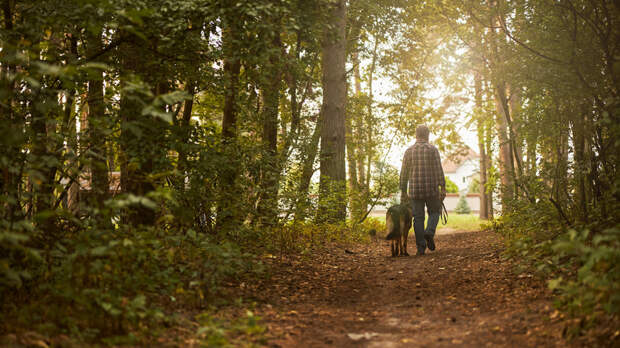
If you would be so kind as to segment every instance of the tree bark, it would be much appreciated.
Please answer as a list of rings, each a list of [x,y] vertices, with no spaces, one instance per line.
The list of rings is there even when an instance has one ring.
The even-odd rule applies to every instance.
[[[302,171],[299,183],[297,198],[295,209],[295,214],[294,221],[304,221],[308,214],[309,202],[309,190],[311,179],[314,173],[314,165],[318,151],[318,147],[321,133],[321,117],[320,115],[312,135],[307,151],[304,152],[307,154],[302,162]]]
[[[225,155],[231,160],[219,170],[219,186],[216,222],[215,226],[217,231],[227,232],[236,228],[240,222],[241,216],[239,203],[240,195],[237,186],[237,180],[240,171],[238,159],[236,154],[237,146],[237,103],[241,63],[237,47],[240,40],[240,29],[238,25],[239,19],[231,15],[223,31],[224,76],[225,82],[225,89],[222,124],[222,136]]]
[[[155,135],[149,131],[150,124],[143,119],[141,105],[136,96],[131,94],[123,87],[120,103],[121,127],[120,147],[121,187],[123,192],[143,197],[154,190],[154,185],[148,181],[148,175],[153,172],[153,161],[152,154]],[[121,47],[123,53],[121,59],[122,72],[121,79],[121,86],[126,87],[132,75],[140,75],[145,64],[143,52],[138,48],[143,44],[138,37],[130,33],[122,33],[128,37]],[[153,225],[156,217],[153,210],[143,206],[131,207],[124,217],[127,223],[138,225]],[[141,130],[137,133],[135,129]]]
[[[491,118],[490,122],[485,123],[484,128],[484,138],[487,168],[488,175],[487,180],[491,180],[491,172],[493,169],[493,152],[492,148],[493,136],[492,127],[493,121]],[[494,211],[493,204],[494,200],[493,196],[494,192],[494,187],[491,187],[491,189],[487,190],[487,206],[488,216],[489,220],[494,218]],[[485,101],[488,103],[493,99],[491,89],[487,80],[484,80],[483,87],[485,97]]]
[[[499,145],[499,154],[498,159],[499,161],[500,179],[502,187],[501,190],[502,210],[506,209],[508,203],[513,199],[514,193],[514,169],[512,166],[512,159],[510,145],[510,140],[507,133],[506,115],[505,114],[508,110],[504,108],[506,101],[502,99],[505,94],[505,84],[501,84],[495,87],[496,126],[498,135]]]
[[[278,204],[278,196],[280,167],[278,158],[277,145],[278,117],[281,83],[281,47],[282,45],[278,23],[274,23],[274,32],[272,33],[271,48],[272,52],[270,55],[268,64],[265,70],[268,74],[263,89],[263,134],[262,138],[264,159],[262,165],[261,191],[257,209],[261,224],[269,225],[273,225],[277,222]]]
[[[586,189],[586,171],[587,165],[585,159],[585,125],[583,113],[578,113],[573,121],[572,128],[574,148],[575,158],[574,169],[574,173],[577,183],[577,203],[579,206],[579,217],[582,222],[587,223],[588,221],[588,197]]]
[[[350,211],[353,218],[357,217],[359,202],[359,190],[357,174],[355,139],[352,125],[354,116],[349,111],[346,123],[346,151],[348,170],[348,182],[349,196],[348,194]]]
[[[12,224],[15,219],[21,218],[22,210],[19,205],[20,199],[20,189],[23,166],[24,161],[23,156],[24,137],[19,135],[24,134],[24,127],[25,119],[22,117],[17,117],[14,112],[14,98],[16,86],[14,76],[16,69],[15,64],[3,64],[0,79],[0,88],[5,92],[0,103],[0,125],[2,141],[0,143],[3,145],[7,162],[0,164],[1,171],[0,180],[0,194],[5,195],[8,199],[3,203],[2,210],[6,219]],[[4,1],[2,6],[4,30],[8,33],[13,32],[14,20],[14,13],[15,3],[10,1]],[[15,35],[7,35],[5,39],[7,44],[3,48],[2,52],[5,57],[15,54],[16,40]],[[11,169],[12,166],[18,166],[21,165],[20,173],[14,173]],[[16,203],[8,203],[12,201]]]
[[[350,213],[353,220],[357,220],[358,216],[362,214],[360,207],[361,204],[360,189],[357,172],[357,161],[359,157],[358,153],[360,152],[359,143],[358,138],[362,127],[354,127],[354,125],[359,125],[359,120],[364,116],[354,114],[354,110],[350,108],[347,109],[346,130],[346,146],[348,181],[348,186],[349,192],[348,196],[349,200]],[[354,92],[356,96],[361,96],[361,76],[359,67],[360,61],[356,51],[351,54],[353,64]]]
[[[520,128],[522,113],[522,93],[520,88],[511,86],[510,95],[509,106],[511,122],[512,123],[509,127],[511,140],[511,145],[513,148],[513,152],[514,160],[512,166],[520,171],[522,170],[521,165],[523,162],[523,149],[522,140],[520,134],[521,133]],[[522,172],[519,172],[519,177],[521,177]]]
[[[346,72],[345,68],[346,54],[346,37],[345,33],[346,19],[346,0],[339,0],[333,4],[330,10],[330,23],[332,30],[326,32],[323,42],[323,93],[320,166],[321,173],[319,193],[319,210],[317,214],[317,221],[334,223],[344,221],[346,217],[346,181],[345,158],[345,138]]]
[[[99,70],[94,70],[89,73],[87,101],[88,105],[88,121],[87,136],[89,148],[87,157],[89,162],[92,182],[91,189],[92,194],[90,203],[95,207],[102,207],[104,201],[109,197],[109,173],[107,165],[106,137],[103,130],[108,128],[106,124],[104,100],[103,71]],[[98,30],[94,33],[89,33],[87,40],[87,57],[96,56],[102,49],[102,31]]]
[[[61,106],[56,95],[42,88],[36,99],[31,104],[31,127],[33,131],[33,136],[31,140],[35,168],[40,174],[40,180],[37,180],[37,184],[33,185],[34,203],[34,214],[49,212],[53,209],[55,200],[54,193],[55,179],[58,168],[56,163],[43,159],[55,157],[58,159],[59,152],[57,147],[58,145],[55,135],[56,131],[56,123],[50,122],[50,115],[55,115],[62,114]],[[37,223],[39,227],[53,235],[55,229],[54,220],[52,214],[39,215]],[[42,104],[53,105],[52,109],[43,111],[38,108],[36,104]],[[35,49],[35,56],[39,56],[40,51]]]
[[[482,82],[479,73],[475,72],[474,74],[475,90],[475,107],[478,118],[478,122],[477,126],[480,157],[480,178],[479,182],[480,202],[479,217],[482,219],[488,219],[488,206],[486,190],[487,176],[487,163],[484,132],[484,120],[482,100]]]
[[[372,159],[374,150],[373,141],[373,131],[374,127],[373,112],[373,103],[374,93],[373,89],[374,73],[376,68],[378,43],[378,38],[375,38],[371,62],[368,72],[368,95],[366,121],[364,128],[364,133],[366,137],[366,141],[364,155],[362,158],[360,166],[365,165],[365,173],[361,171],[360,179],[362,195],[361,202],[363,210],[367,210],[367,208],[370,203],[370,186]]]
[[[193,81],[186,83],[185,90],[190,96],[190,98],[184,101],[183,108],[182,116],[180,124],[182,131],[182,140],[181,140],[183,144],[189,144],[190,138],[190,124],[192,113],[194,100],[195,86]],[[185,149],[181,149],[179,152],[178,168],[180,172],[183,179],[182,186],[185,182],[185,177],[188,164],[187,159],[188,154]]]

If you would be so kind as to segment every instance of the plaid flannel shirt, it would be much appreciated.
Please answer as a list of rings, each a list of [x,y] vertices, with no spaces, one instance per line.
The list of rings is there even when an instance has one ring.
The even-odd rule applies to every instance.
[[[400,178],[400,187],[403,194],[408,194],[409,198],[416,199],[430,198],[439,196],[439,186],[445,188],[445,179],[439,153],[436,147],[425,141],[417,140],[415,144],[408,148],[405,152],[401,169]]]

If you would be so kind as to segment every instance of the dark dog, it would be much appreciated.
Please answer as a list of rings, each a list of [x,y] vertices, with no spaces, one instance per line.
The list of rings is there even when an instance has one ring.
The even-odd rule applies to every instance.
[[[389,208],[386,214],[386,223],[387,235],[386,240],[392,240],[391,247],[392,256],[408,256],[407,249],[407,240],[409,231],[412,225],[412,218],[413,210],[410,205],[402,204],[396,205]]]

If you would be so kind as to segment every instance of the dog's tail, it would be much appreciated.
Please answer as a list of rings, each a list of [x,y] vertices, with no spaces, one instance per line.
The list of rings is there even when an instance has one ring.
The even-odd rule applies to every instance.
[[[401,234],[400,227],[400,214],[399,210],[394,207],[388,209],[386,216],[386,226],[389,233],[386,237],[386,240],[391,240],[399,238]]]

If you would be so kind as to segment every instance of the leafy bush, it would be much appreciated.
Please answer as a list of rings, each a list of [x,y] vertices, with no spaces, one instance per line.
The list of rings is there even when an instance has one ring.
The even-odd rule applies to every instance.
[[[548,280],[549,287],[555,292],[557,306],[577,319],[582,324],[570,328],[570,332],[574,334],[582,332],[582,330],[594,327],[596,323],[617,321],[617,316],[620,309],[620,266],[620,225],[606,229],[600,223],[591,225],[590,228],[578,227],[567,230],[561,222],[558,211],[547,201],[541,200],[534,203],[512,202],[518,206],[492,222],[493,228],[504,236],[507,243],[506,255],[512,258],[516,263],[519,271],[533,272]]]
[[[559,264],[566,272],[558,277],[549,281],[549,287],[558,292],[560,303],[566,306],[571,313],[579,315],[591,315],[593,319],[604,312],[611,315],[617,315],[620,311],[620,225],[593,235],[587,229],[579,231],[571,230],[563,234],[553,242],[551,248],[558,255],[557,261],[564,259],[570,260],[565,264]]]
[[[196,318],[200,325],[196,333],[202,344],[209,347],[215,346],[219,347],[238,346],[244,343],[252,342],[256,344],[265,345],[266,341],[264,335],[266,328],[260,324],[260,317],[254,315],[252,311],[246,310],[245,316],[231,321],[225,321],[217,318],[208,312],[201,313]]]
[[[322,248],[331,243],[351,243],[369,241],[369,231],[373,229],[379,233],[385,230],[385,224],[376,219],[371,218],[367,218],[363,223],[350,226],[346,224],[325,224],[303,223],[298,222],[271,229],[263,232],[262,239],[266,252],[282,254],[297,253],[305,254],[314,249]]]
[[[468,187],[468,193],[480,193],[480,181],[478,177],[473,177]]]
[[[80,230],[70,231],[48,248],[26,247],[15,242],[27,241],[26,237],[17,237],[14,244],[6,237],[27,235],[2,233],[2,247],[14,245],[9,252],[36,255],[31,263],[24,263],[18,268],[3,261],[1,294],[3,298],[0,309],[5,316],[16,318],[10,325],[24,325],[52,333],[59,331],[72,333],[83,340],[124,335],[135,330],[143,330],[165,319],[163,307],[172,305],[202,307],[214,301],[223,282],[245,275],[255,276],[262,272],[262,265],[255,261],[253,255],[243,252],[238,244],[218,239],[213,235],[187,230],[171,230],[163,226],[132,226],[127,224],[106,228],[90,224],[90,220],[83,220]],[[164,205],[155,198],[120,196],[107,202],[109,218],[115,216],[129,205],[142,202],[154,209]],[[38,239],[43,232],[35,229],[31,233],[33,241]],[[174,205],[169,196],[159,194],[170,205]]]
[[[451,180],[447,177],[445,177],[446,187],[446,192],[449,193],[458,193],[459,191],[458,186]]]

